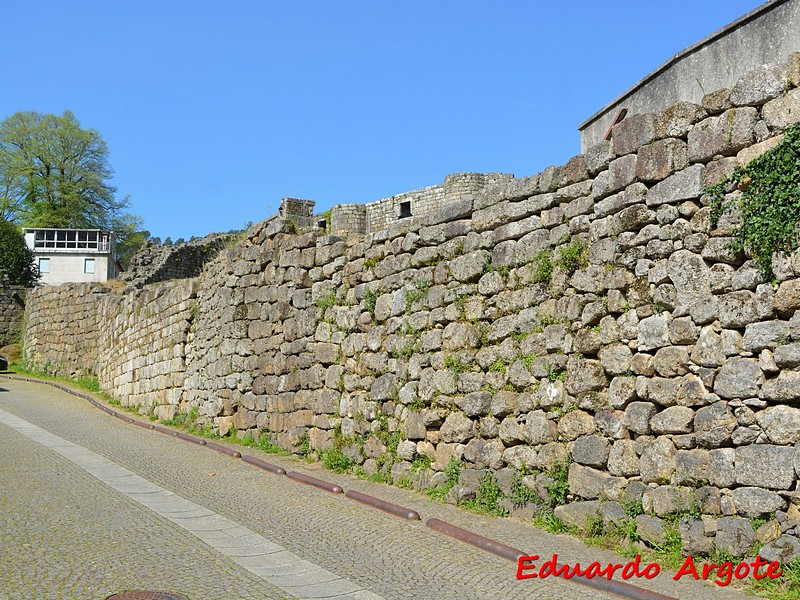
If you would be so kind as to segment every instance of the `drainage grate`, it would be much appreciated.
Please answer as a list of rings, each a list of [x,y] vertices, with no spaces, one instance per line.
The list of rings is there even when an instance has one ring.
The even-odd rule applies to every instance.
[[[118,593],[107,597],[106,600],[188,600],[188,598],[184,595],[172,592],[153,591],[145,590],[137,590],[135,591],[127,591]]]

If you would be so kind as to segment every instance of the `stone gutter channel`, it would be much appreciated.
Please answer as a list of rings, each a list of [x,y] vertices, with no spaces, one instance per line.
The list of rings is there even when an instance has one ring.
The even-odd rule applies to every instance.
[[[238,451],[202,438],[136,419],[112,409],[87,394],[78,392],[57,383],[43,380],[5,375],[5,379],[44,384],[85,400],[106,413],[130,424],[199,445],[230,457],[239,459],[255,467],[276,475],[283,475],[298,482],[318,488],[333,494],[342,494],[347,498],[408,521],[422,521],[418,512],[364,493],[353,490],[345,491],[342,487],[309,475],[293,471],[288,471],[253,456],[245,455]],[[456,526],[436,518],[429,518],[424,522],[428,528],[494,555],[517,564],[520,557],[528,555],[524,552]],[[625,582],[575,575],[568,580],[607,593],[611,593],[630,600],[678,600],[678,599],[645,589]]]

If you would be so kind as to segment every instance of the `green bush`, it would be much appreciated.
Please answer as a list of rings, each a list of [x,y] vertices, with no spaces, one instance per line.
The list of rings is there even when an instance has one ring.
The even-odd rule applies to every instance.
[[[558,266],[570,273],[572,273],[577,270],[585,268],[588,264],[588,251],[578,239],[574,239],[570,244],[561,248],[559,252]]]
[[[550,252],[546,250],[541,250],[536,256],[533,262],[534,264],[533,283],[538,283],[549,284],[552,278],[553,266],[551,259]]]

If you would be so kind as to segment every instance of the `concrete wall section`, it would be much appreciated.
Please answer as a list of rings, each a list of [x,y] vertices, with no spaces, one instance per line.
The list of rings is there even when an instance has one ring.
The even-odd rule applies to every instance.
[[[620,109],[627,108],[630,115],[660,111],[680,101],[699,103],[706,93],[731,87],[748,71],[764,64],[775,64],[790,53],[800,50],[800,0],[772,0],[676,55],[630,89],[611,102],[579,126],[581,134],[581,148],[583,152],[596,143],[602,140]]]

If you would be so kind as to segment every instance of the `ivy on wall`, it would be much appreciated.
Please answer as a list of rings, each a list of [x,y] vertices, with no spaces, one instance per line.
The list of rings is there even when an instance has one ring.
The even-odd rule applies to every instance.
[[[800,220],[800,123],[787,130],[781,143],[742,167],[738,167],[730,176],[704,191],[711,196],[711,224],[716,226],[725,211],[731,209],[741,213],[741,223],[734,228],[731,250],[744,252],[756,259],[762,271],[769,275],[772,271],[772,253],[779,251],[792,252],[798,248],[798,224]],[[734,185],[740,190],[741,194],[726,194]]]

